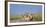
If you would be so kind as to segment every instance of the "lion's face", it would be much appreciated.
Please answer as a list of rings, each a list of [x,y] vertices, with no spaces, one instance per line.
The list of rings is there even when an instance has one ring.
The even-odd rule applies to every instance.
[[[30,21],[28,20],[32,19],[32,16],[24,16],[24,20]]]

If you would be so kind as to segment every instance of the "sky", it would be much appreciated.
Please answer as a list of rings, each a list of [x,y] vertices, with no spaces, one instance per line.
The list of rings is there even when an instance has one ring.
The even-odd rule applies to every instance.
[[[42,11],[42,6],[40,5],[30,5],[18,4],[10,4],[10,13],[11,15],[15,15],[22,14],[28,11],[29,12],[36,13]]]

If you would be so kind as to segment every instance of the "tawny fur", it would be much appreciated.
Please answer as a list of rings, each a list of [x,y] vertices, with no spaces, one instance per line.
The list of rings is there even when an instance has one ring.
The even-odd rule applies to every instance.
[[[28,16],[24,16],[24,20],[29,21],[33,20],[32,19],[32,16],[30,15],[26,15]]]

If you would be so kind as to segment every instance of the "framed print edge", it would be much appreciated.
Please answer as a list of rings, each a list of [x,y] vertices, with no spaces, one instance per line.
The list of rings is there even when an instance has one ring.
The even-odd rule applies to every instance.
[[[39,3],[39,4],[43,4],[44,5],[44,23],[38,23],[38,24],[21,24],[21,25],[13,25],[13,26],[23,26],[23,25],[41,25],[41,24],[45,24],[45,3],[41,3],[41,2],[25,2],[25,1],[11,1],[11,2],[23,2],[23,3]],[[5,1],[5,26],[8,26],[8,1]],[[12,26],[12,25],[11,26]]]
[[[7,6],[7,1],[5,1],[5,26],[8,26],[8,18],[7,15],[8,17],[7,11],[8,13]]]

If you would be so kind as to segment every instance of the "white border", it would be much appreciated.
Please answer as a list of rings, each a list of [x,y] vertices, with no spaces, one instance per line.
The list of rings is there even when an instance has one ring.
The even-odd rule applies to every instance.
[[[31,3],[25,3],[13,2],[8,2],[8,25],[16,25],[27,24],[33,24],[44,23],[44,5],[43,4],[39,4]],[[26,22],[14,23],[10,23],[10,4],[20,4],[31,5],[42,5],[42,21],[36,22]]]

